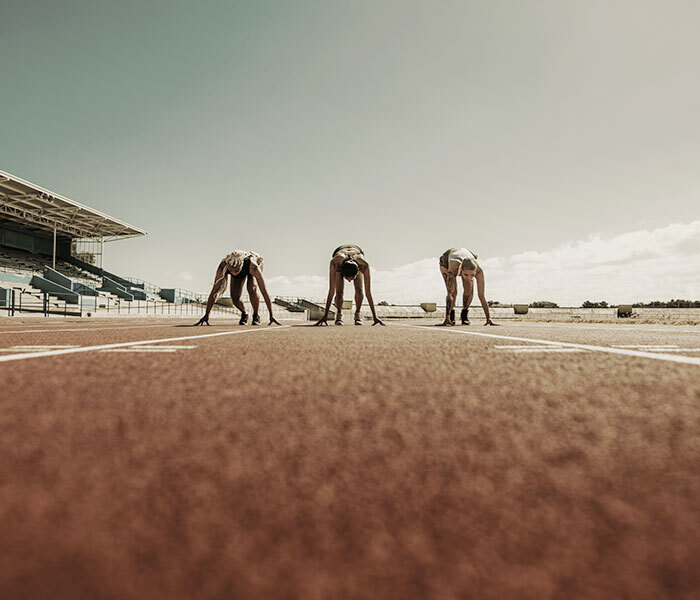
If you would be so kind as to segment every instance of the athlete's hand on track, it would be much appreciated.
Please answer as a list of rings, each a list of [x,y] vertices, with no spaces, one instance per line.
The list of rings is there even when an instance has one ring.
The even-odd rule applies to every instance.
[[[273,324],[281,325],[275,318],[271,316],[270,319],[269,325],[267,326],[271,326]]]
[[[208,319],[210,318],[206,315],[205,315],[194,325],[197,326],[198,326],[206,324],[208,327],[210,324]]]
[[[378,318],[376,316],[374,319],[373,326],[376,325],[386,326],[387,325]]]
[[[327,317],[327,316],[320,318],[314,325],[315,326],[328,326]]]
[[[485,326],[499,326],[499,324],[496,324],[491,321],[491,319],[488,319],[484,325]]]

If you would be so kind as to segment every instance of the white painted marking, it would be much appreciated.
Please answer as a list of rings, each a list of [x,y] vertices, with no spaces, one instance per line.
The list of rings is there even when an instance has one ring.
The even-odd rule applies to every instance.
[[[19,349],[52,349],[67,348],[71,348],[80,347],[77,345],[16,345],[12,348]]]
[[[659,344],[637,345],[631,344],[633,345],[613,345],[613,347],[620,348],[643,349],[653,348],[654,349],[661,349],[678,348],[678,345],[674,344],[669,345]]]
[[[551,352],[562,353],[577,353],[584,352],[586,350],[575,348],[551,347],[549,348],[517,348],[511,351],[512,354],[523,353]]]
[[[76,348],[80,346],[75,345],[66,345],[44,346],[28,346],[22,345],[20,346],[14,346],[6,348],[0,348],[0,352],[38,352],[48,350],[57,349]]]
[[[198,346],[150,346],[142,345],[142,346],[119,348],[105,349],[100,352],[130,353],[128,352],[137,353],[142,352],[169,353],[173,353],[183,349],[192,349]]]
[[[173,326],[170,324],[159,324],[155,325],[151,324],[151,325],[125,326],[109,327],[93,327],[71,328],[62,328],[58,327],[50,329],[30,330],[0,331],[0,334],[13,334],[36,333],[72,332],[95,331],[136,329]]]
[[[149,349],[172,349],[176,350],[183,349],[192,349],[197,348],[197,346],[191,345],[174,345],[170,346],[162,345],[153,346],[141,345],[140,348]]]
[[[674,344],[675,345],[616,345],[613,347],[622,348],[629,348],[647,351],[648,352],[654,352],[658,351],[663,352],[700,352],[700,348],[681,348]]]
[[[540,346],[534,345],[495,345],[494,347],[498,349],[515,349],[519,348],[538,349],[543,349],[560,348],[560,346],[552,344],[546,345],[538,345]]]
[[[646,352],[622,348],[609,347],[556,341],[490,334],[477,332],[444,328],[439,328],[432,326],[426,326],[406,325],[398,324],[401,326],[441,333],[443,332],[475,336],[524,342],[530,342],[540,344],[556,345],[600,352],[660,360],[685,364],[700,365],[700,358],[683,356],[678,356],[670,354]]]
[[[137,347],[135,348],[122,348],[106,349],[99,351],[102,353],[175,353],[177,350],[166,348],[162,349],[149,348],[145,349]]]
[[[71,348],[31,353],[9,355],[7,356],[0,356],[0,362],[6,362],[33,358],[37,358],[62,355],[83,352],[95,351],[113,348],[122,348],[152,344],[157,344],[163,342],[175,342],[187,340],[201,339],[239,334],[262,332],[278,331],[291,327],[290,325],[284,326],[272,328],[250,329],[189,336],[176,337],[157,340],[148,340],[133,342],[128,342]]]

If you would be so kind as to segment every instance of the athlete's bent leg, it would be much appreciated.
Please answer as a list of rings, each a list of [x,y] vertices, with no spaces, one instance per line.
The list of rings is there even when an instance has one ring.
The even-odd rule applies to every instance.
[[[344,293],[344,286],[345,280],[341,277],[339,277],[339,281],[336,288],[335,303],[336,310],[335,323],[337,325],[343,325],[342,316],[342,309]]]
[[[362,325],[361,314],[361,309],[363,302],[364,297],[363,288],[363,282],[362,278],[358,276],[354,279],[355,293],[355,304],[356,308],[354,318],[355,325]]]
[[[233,304],[241,313],[241,317],[239,321],[240,326],[246,324],[248,319],[248,314],[246,313],[245,306],[241,300],[241,297],[243,285],[243,281],[231,278],[231,299]]]
[[[252,325],[257,325],[260,323],[259,308],[260,301],[255,280],[251,275],[247,279],[247,288],[250,301],[253,309],[253,316]]]

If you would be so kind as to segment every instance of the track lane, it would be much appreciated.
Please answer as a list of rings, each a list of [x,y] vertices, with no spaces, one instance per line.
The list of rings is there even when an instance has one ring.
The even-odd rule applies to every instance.
[[[152,597],[360,597],[370,588],[374,597],[636,597],[692,596],[700,587],[694,560],[700,550],[697,465],[700,385],[693,367],[591,352],[521,356],[498,354],[498,340],[473,336],[434,335],[403,327],[332,327],[290,327],[270,336],[218,336],[187,343],[198,347],[169,354],[85,353],[6,365],[0,402],[0,482],[0,514],[10,515],[2,534],[8,547],[0,588],[9,597],[131,598]],[[41,570],[44,575],[29,582],[23,574]]]
[[[472,331],[464,328],[456,329],[451,327],[437,328],[422,326],[409,326],[415,329],[435,333],[441,333],[460,334],[468,336],[474,336],[491,339],[508,340],[512,342],[525,342],[535,344],[547,344],[595,352],[600,352],[640,358],[665,361],[691,365],[700,366],[700,357],[696,357],[665,353],[660,350],[655,352],[629,349],[622,347],[593,345],[552,339],[534,338]],[[560,335],[555,337],[564,337]]]

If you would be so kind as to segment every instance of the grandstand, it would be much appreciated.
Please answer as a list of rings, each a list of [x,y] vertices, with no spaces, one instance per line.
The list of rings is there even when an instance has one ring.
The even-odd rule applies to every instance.
[[[55,313],[69,315],[98,314],[198,314],[202,311],[200,294],[175,288],[164,288],[132,277],[119,275],[103,268],[104,243],[147,235],[146,231],[0,170],[0,307],[10,314],[38,312],[45,314]],[[236,316],[238,310],[218,305],[215,311]]]

